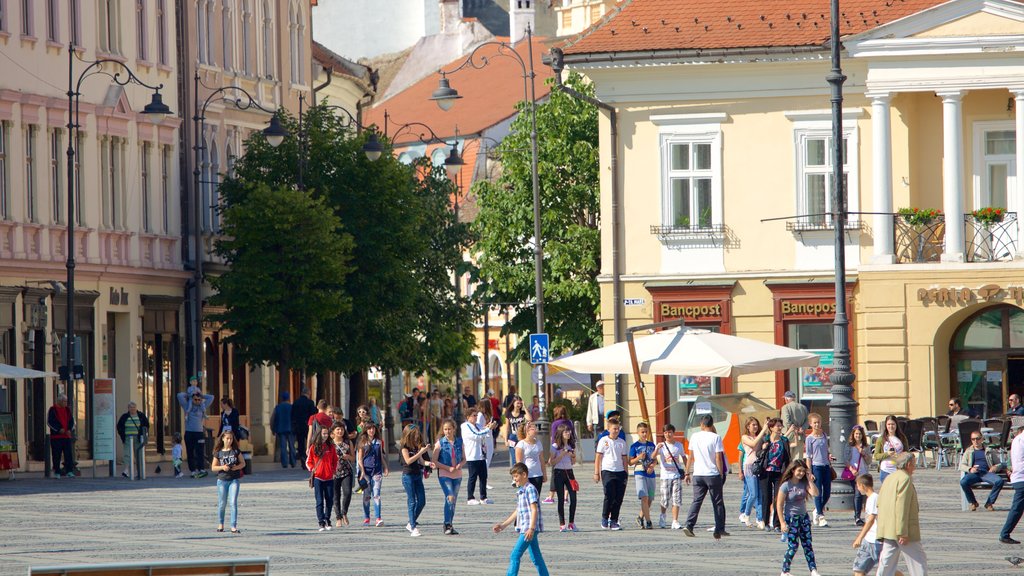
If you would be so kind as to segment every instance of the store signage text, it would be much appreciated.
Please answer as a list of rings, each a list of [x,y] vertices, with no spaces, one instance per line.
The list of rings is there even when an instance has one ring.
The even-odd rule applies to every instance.
[[[1010,286],[1004,287],[994,284],[988,284],[974,289],[965,287],[951,288],[922,288],[917,290],[917,300],[925,304],[941,304],[954,305],[967,304],[979,300],[991,301],[1009,299],[1015,300],[1019,304],[1024,302],[1024,286]]]
[[[695,303],[675,305],[663,302],[660,306],[661,319],[679,318],[690,319],[702,319],[721,318],[722,314],[722,304],[700,303]]]
[[[823,301],[797,302],[784,301],[780,302],[781,310],[782,317],[797,315],[806,316],[834,316],[835,312],[836,306],[834,301]]]

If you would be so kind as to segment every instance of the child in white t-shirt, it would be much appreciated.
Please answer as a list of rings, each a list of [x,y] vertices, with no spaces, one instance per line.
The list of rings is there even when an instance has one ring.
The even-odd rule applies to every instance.
[[[173,445],[172,450],[172,464],[175,474],[175,478],[183,478],[183,473],[181,472],[182,456],[182,446],[180,433],[176,432],[172,436],[172,441]]]
[[[878,495],[873,489],[873,477],[869,474],[862,474],[856,478],[856,490],[866,498],[864,513],[866,517],[863,527],[853,542],[852,547],[858,550],[853,564],[853,572],[855,576],[864,576],[875,571],[882,545],[876,538],[876,523],[878,511]]]
[[[661,498],[660,502],[661,512],[659,522],[661,528],[667,528],[666,512],[671,502],[673,519],[671,527],[677,530],[683,528],[679,522],[679,512],[682,505],[682,485],[687,459],[683,445],[675,440],[676,428],[669,422],[663,426],[663,441],[656,446],[655,453],[660,463],[661,485]]]
[[[619,515],[627,484],[627,476],[628,458],[626,442],[618,436],[622,426],[617,418],[608,418],[607,423],[607,429],[609,435],[600,439],[596,448],[597,455],[595,459],[594,482],[603,482],[604,496],[602,515],[602,529],[621,530],[619,522]]]

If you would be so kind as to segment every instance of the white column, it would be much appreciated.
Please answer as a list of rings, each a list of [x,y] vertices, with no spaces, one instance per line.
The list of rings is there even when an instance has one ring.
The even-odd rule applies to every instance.
[[[942,98],[943,118],[943,211],[945,215],[945,242],[941,262],[963,262],[964,242],[963,217],[964,210],[963,189],[963,164],[962,119],[962,91],[936,93]]]
[[[1015,186],[1012,192],[1015,196],[1015,205],[1017,212],[1017,223],[1018,229],[1016,250],[1018,258],[1024,258],[1024,91],[1014,91],[1015,101],[1015,141],[1016,145],[1015,152]]]
[[[872,99],[872,171],[873,175],[872,196],[873,225],[874,232],[873,247],[873,264],[890,264],[894,263],[893,230],[893,217],[886,213],[893,213],[891,134],[890,105],[891,96],[886,93],[876,95],[869,95]]]

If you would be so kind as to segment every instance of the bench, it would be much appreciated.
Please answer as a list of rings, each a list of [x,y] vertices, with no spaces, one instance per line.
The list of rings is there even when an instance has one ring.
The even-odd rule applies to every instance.
[[[29,576],[202,576],[260,576],[269,575],[270,558],[237,558],[235,559],[217,559],[182,561],[135,562],[79,565],[29,567]]]
[[[984,481],[976,484],[971,487],[972,491],[976,491],[980,490],[987,491],[991,490],[992,486],[990,483]],[[968,510],[969,504],[965,494],[960,489],[961,501],[961,511],[964,512]],[[1009,479],[1007,473],[1004,471],[997,474],[1003,477],[1006,482],[1004,485],[1004,490],[1009,487]],[[960,477],[961,479],[967,474],[961,471]]]

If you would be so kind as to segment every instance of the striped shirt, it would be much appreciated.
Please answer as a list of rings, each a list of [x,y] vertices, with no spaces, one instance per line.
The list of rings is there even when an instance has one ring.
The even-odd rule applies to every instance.
[[[140,420],[138,415],[129,415],[125,422],[125,436],[138,436],[140,433]]]
[[[536,521],[535,532],[543,532],[543,523],[538,494],[536,489],[531,483],[527,483],[518,489],[517,496],[517,512],[516,531],[520,533],[524,533],[529,530],[532,513],[531,504],[535,504],[537,517]]]

